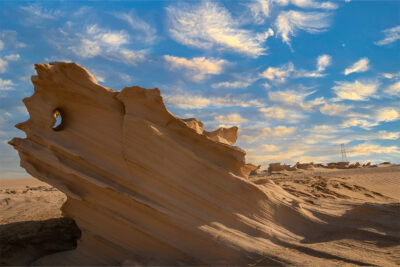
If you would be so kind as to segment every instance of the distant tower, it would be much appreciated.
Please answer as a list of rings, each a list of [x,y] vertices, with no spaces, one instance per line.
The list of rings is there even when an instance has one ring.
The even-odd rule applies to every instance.
[[[341,144],[341,150],[342,158],[342,162],[348,162],[348,161],[345,148],[344,144]]]

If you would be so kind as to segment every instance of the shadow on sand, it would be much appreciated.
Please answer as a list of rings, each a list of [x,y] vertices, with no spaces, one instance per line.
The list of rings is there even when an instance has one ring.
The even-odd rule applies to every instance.
[[[4,225],[0,225],[0,266],[8,265],[19,266],[28,265],[37,259],[45,255],[61,251],[75,249],[77,241],[81,234],[80,230],[72,219],[64,218],[57,218],[41,221],[28,221],[12,223]]]

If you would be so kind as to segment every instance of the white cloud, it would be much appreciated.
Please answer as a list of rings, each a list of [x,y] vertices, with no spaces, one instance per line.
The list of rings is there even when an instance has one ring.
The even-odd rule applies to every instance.
[[[331,56],[324,54],[317,58],[316,70],[312,71],[305,70],[301,69],[297,71],[292,63],[290,62],[280,67],[269,67],[263,72],[260,75],[261,78],[264,78],[276,83],[283,83],[289,78],[299,78],[303,77],[314,78],[318,78],[326,75],[322,73],[331,63]]]
[[[330,13],[314,12],[304,12],[296,11],[290,10],[292,11],[282,11],[277,18],[275,22],[275,25],[277,29],[277,35],[280,35],[282,39],[286,44],[290,45],[290,40],[291,36],[296,36],[297,30],[302,30],[313,34],[321,32],[326,30],[330,25]]]
[[[338,131],[337,128],[334,127],[329,125],[317,125],[310,129],[311,132],[316,133],[333,133]]]
[[[18,61],[20,59],[20,55],[18,54],[10,54],[12,55],[8,55],[4,57],[7,61]]]
[[[351,107],[347,105],[335,104],[329,104],[327,103],[321,107],[320,108],[320,112],[327,115],[344,115],[350,108]]]
[[[12,90],[13,89],[14,83],[10,80],[4,80],[0,78],[0,91]]]
[[[25,11],[30,15],[36,17],[40,19],[56,19],[62,13],[58,10],[52,10],[44,8],[38,5],[28,5],[30,6],[26,6],[20,7],[20,8]]]
[[[0,31],[0,47],[5,48],[4,47],[20,48],[26,47],[26,44],[18,41],[17,38],[17,32],[12,30],[3,30],[5,31]]]
[[[234,97],[227,95],[223,97],[206,97],[199,95],[189,93],[181,90],[177,90],[176,92],[168,94],[164,94],[163,98],[164,98],[167,103],[171,104],[183,109],[194,109],[210,107],[235,107],[233,106],[242,107],[260,107],[264,105],[257,100],[252,100],[246,99],[240,96]]]
[[[327,67],[331,65],[331,56],[330,56],[326,54],[322,54],[324,55],[320,55],[317,59],[317,72],[323,72]]]
[[[249,2],[248,7],[251,13],[254,20],[257,24],[261,24],[265,22],[265,18],[268,18],[270,15],[272,0],[255,0]]]
[[[400,95],[400,81],[397,82],[389,86],[385,91],[385,93],[389,94],[390,95]]]
[[[396,109],[392,108],[385,108],[378,110],[376,114],[376,120],[379,122],[388,122],[397,120],[400,118],[400,114],[399,113]]]
[[[187,59],[182,57],[178,57],[167,55],[165,55],[164,58],[169,64],[172,68],[183,69],[189,70],[189,74],[194,80],[199,81],[205,78],[205,75],[210,74],[218,74],[222,73],[223,69],[223,65],[224,65],[228,62],[222,59],[217,59],[211,58],[207,59],[204,57],[195,57],[191,59]]]
[[[395,78],[396,79],[400,78],[400,72],[396,73],[382,73],[382,76],[387,79],[391,79]]]
[[[249,30],[240,28],[239,22],[233,19],[228,10],[216,3],[210,2],[204,2],[198,5],[186,6],[181,8],[175,7],[167,7],[170,26],[169,30],[171,37],[182,44],[199,48],[206,49],[218,48],[230,50],[253,57],[257,57],[266,53],[266,49],[264,44],[268,37],[274,34],[271,28],[266,32],[257,34]]]
[[[399,26],[395,26],[395,27],[383,30],[384,36],[385,36],[384,39],[381,40],[375,43],[375,44],[380,45],[386,45],[395,42],[400,39],[400,24]]]
[[[8,66],[8,62],[5,60],[1,58],[0,59],[0,73],[2,73],[6,72]]]
[[[231,81],[233,82],[227,81],[225,82],[215,83],[211,85],[214,88],[246,88],[252,84],[253,82],[253,80],[248,80],[244,81]]]
[[[275,151],[279,150],[279,147],[275,145],[264,144],[261,146],[263,149],[263,150],[272,152]]]
[[[387,147],[374,144],[364,143],[352,147],[349,149],[349,153],[352,157],[359,156],[364,156],[376,153],[378,154],[387,153],[400,153],[399,147],[395,146],[387,146]]]
[[[327,139],[331,139],[335,137],[334,135],[318,134],[311,134],[306,136],[305,137],[303,141],[303,142],[307,144],[315,144],[323,142],[326,142]]]
[[[152,44],[157,40],[157,32],[155,28],[154,28],[149,24],[145,21],[140,18],[132,11],[128,13],[120,13],[115,16],[127,22],[135,32],[140,32],[140,37],[139,34],[135,35],[136,36],[145,43]]]
[[[15,61],[19,60],[20,56],[17,54],[12,54],[4,57],[4,59],[2,58],[0,58],[0,73],[5,73],[7,71],[8,65],[10,61]]]
[[[374,95],[378,88],[379,84],[379,83],[375,81],[369,82],[361,82],[357,80],[353,82],[346,82],[344,81],[340,82],[336,82],[336,85],[332,88],[338,97],[338,100],[345,100],[364,101],[368,99],[370,97]]]
[[[378,125],[379,124],[378,122],[374,122],[363,119],[356,118],[352,118],[347,120],[341,125],[343,128],[354,127],[361,127],[361,128],[369,130],[370,128]]]
[[[248,121],[247,119],[243,118],[240,114],[236,113],[231,113],[233,114],[225,115],[227,116],[221,115],[217,116],[213,119],[217,122],[225,124],[237,124],[237,125]]]
[[[255,0],[249,2],[248,7],[254,20],[258,24],[263,24],[266,18],[270,17],[271,13],[271,10],[274,5],[286,6],[290,4],[302,8],[328,9],[336,9],[337,5],[331,2],[322,2],[310,0]]]
[[[306,97],[314,93],[315,93],[315,91],[303,93],[295,91],[290,90],[286,91],[280,91],[268,92],[268,96],[271,101],[279,102],[285,105],[285,106],[298,107],[304,110],[308,111],[312,110],[315,106],[321,105],[325,103],[323,97],[314,99],[315,100],[307,101],[305,99]]]
[[[270,128],[264,128],[262,131],[262,136],[284,136],[289,135],[295,132],[296,131],[296,127],[276,126],[278,127]]]
[[[342,123],[341,127],[345,128],[352,127],[360,127],[364,129],[368,130],[372,127],[379,125],[382,122],[389,122],[394,121],[400,119],[400,115],[398,111],[397,110],[393,108],[387,107],[388,108],[383,108],[379,109],[373,113],[371,114],[353,114],[351,113],[345,114],[350,117],[352,116],[356,116],[355,117],[348,119]]]
[[[379,131],[377,135],[376,136],[377,139],[392,140],[396,140],[400,138],[400,132],[391,132],[383,131]]]
[[[347,75],[352,74],[350,73],[364,72],[368,70],[370,68],[369,63],[369,59],[365,57],[366,58],[362,58],[349,67],[345,69],[344,74]]]
[[[265,71],[260,74],[260,77],[279,83],[281,83],[285,82],[288,77],[290,77],[291,74],[294,70],[294,65],[290,62],[280,67],[268,67]]]
[[[123,47],[129,43],[130,38],[129,34],[122,30],[118,31],[115,31],[102,28],[95,24],[86,27],[84,32],[76,34],[74,29],[70,29],[70,33],[63,30],[60,31],[64,38],[57,43],[56,44],[60,50],[66,47],[78,57],[85,58],[102,57],[108,60],[123,62],[127,64],[135,65],[145,59],[145,50],[135,51]]]
[[[304,117],[300,112],[292,110],[286,109],[276,106],[271,106],[273,107],[261,108],[259,110],[266,118],[270,119],[281,120],[291,122],[295,122],[300,119]]]
[[[310,0],[275,0],[278,2],[283,4],[284,3],[290,3],[299,7],[303,8],[307,8],[326,9],[336,9],[337,7],[338,6],[334,3],[327,1],[322,2]]]

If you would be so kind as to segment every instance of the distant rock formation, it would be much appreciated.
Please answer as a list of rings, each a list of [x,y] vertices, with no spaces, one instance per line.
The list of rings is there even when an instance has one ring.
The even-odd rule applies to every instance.
[[[292,167],[289,165],[285,164],[281,165],[281,163],[270,163],[268,168],[268,172],[271,173],[275,171],[281,171],[285,170],[288,171],[292,171],[297,169],[296,166]]]

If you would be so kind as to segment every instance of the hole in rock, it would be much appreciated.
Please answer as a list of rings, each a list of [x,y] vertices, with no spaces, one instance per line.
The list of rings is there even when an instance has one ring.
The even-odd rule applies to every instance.
[[[55,109],[53,112],[53,116],[55,119],[56,120],[52,128],[54,131],[58,131],[62,129],[64,124],[63,119],[63,115],[61,110],[59,109]]]

